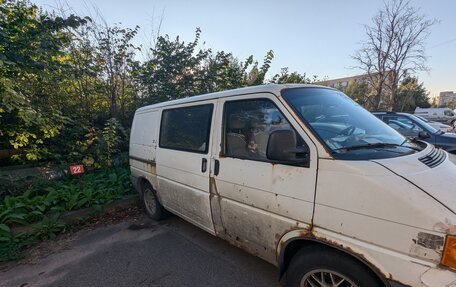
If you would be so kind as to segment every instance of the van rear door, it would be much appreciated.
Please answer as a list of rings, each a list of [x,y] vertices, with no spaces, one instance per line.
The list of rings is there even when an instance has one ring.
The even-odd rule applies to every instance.
[[[213,124],[213,116],[216,101],[205,101],[203,102],[193,103],[170,107],[165,107],[161,112],[161,118],[159,136],[159,144],[156,157],[157,175],[159,186],[158,195],[162,203],[166,208],[192,223],[213,234],[214,230],[211,215],[209,196],[209,165],[211,150],[211,128]]]

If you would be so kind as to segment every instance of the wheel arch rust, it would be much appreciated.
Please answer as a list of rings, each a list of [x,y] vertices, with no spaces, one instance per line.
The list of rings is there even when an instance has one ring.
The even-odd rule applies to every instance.
[[[379,280],[385,284],[385,286],[390,286],[389,280],[392,280],[391,275],[387,272],[382,271],[382,269],[376,265],[372,263],[373,259],[369,258],[369,256],[365,255],[354,246],[349,246],[339,243],[334,240],[316,236],[311,230],[303,229],[295,229],[284,234],[279,241],[277,245],[276,251],[277,265],[279,269],[279,278],[282,278],[286,271],[293,255],[300,249],[306,246],[313,245],[317,245],[324,246],[328,248],[343,252],[345,254],[356,260],[371,270],[373,274],[375,274]],[[291,254],[287,253],[291,251]]]
[[[145,186],[145,185],[149,185],[153,188],[152,189],[156,191],[156,187],[146,176],[142,175],[137,178],[137,188],[139,193],[142,198],[143,194],[143,190]]]

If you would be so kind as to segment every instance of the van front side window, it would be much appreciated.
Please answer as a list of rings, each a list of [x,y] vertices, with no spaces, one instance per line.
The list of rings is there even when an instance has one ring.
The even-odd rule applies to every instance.
[[[293,130],[286,118],[270,100],[264,99],[255,99],[253,100],[231,101],[225,103],[225,155],[231,157],[267,161],[267,147],[270,133],[276,130]],[[297,145],[302,145],[304,141],[297,135]]]
[[[195,106],[163,110],[160,131],[159,147],[164,148],[187,151],[199,153],[207,153],[208,151],[212,114],[213,106],[211,103],[206,105]]]

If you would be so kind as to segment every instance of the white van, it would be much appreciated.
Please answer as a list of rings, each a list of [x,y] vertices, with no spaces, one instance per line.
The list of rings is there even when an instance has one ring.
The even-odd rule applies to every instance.
[[[440,122],[445,123],[447,123],[456,128],[456,113],[452,110],[449,108],[421,108],[417,107],[415,110],[414,114],[426,118],[427,120]]]
[[[153,219],[162,219],[169,211],[207,231],[277,266],[284,286],[355,286],[359,287],[402,286],[455,287],[456,280],[456,165],[451,162],[446,152],[424,142],[408,140],[340,92],[332,88],[309,85],[264,85],[192,97],[143,107],[136,111],[131,132],[130,157],[132,180],[144,203],[147,212]]]
[[[453,131],[453,127],[449,125],[444,124],[439,122],[431,121],[423,117],[416,114],[413,115],[417,117],[426,123],[437,130],[439,130],[446,133],[449,132]]]

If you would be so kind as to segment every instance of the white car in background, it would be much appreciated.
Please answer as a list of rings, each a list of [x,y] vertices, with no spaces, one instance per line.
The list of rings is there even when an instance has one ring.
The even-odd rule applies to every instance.
[[[453,127],[449,125],[439,122],[434,121],[430,121],[423,117],[419,115],[416,114],[414,115],[423,121],[427,123],[431,126],[438,130],[440,130],[444,132],[451,132],[453,129]]]
[[[452,109],[448,108],[423,108],[417,107],[415,110],[414,114],[425,118],[431,121],[436,121],[445,123],[449,124],[455,128],[456,126],[456,115],[454,111]]]

